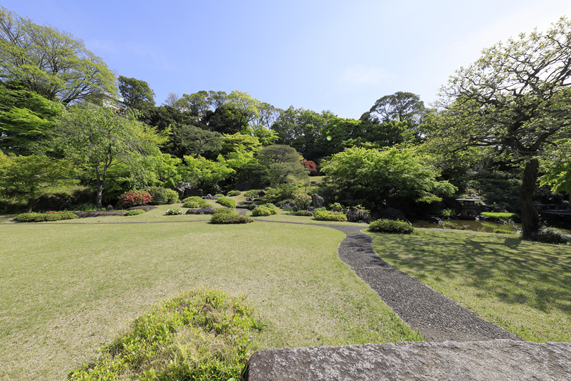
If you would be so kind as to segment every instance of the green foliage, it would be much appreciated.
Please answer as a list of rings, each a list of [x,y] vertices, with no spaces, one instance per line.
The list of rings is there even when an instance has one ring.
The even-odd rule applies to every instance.
[[[179,201],[179,197],[176,191],[169,189],[158,187],[152,187],[148,189],[148,191],[152,198],[149,204],[154,205],[171,204]]]
[[[541,170],[543,174],[540,179],[540,186],[549,185],[554,193],[563,192],[571,193],[571,139],[563,139],[556,142],[556,147],[546,151],[548,152],[541,161]]]
[[[450,209],[444,209],[440,211],[440,215],[446,217],[452,217],[454,214],[454,210]]]
[[[184,156],[184,160],[187,165],[186,167],[182,169],[184,179],[188,181],[198,188],[205,189],[213,189],[215,185],[231,176],[235,171],[226,165],[222,156],[219,156],[216,162],[208,160],[203,157]]]
[[[14,221],[21,222],[36,222],[55,221],[73,219],[79,218],[75,213],[67,211],[63,211],[61,212],[34,213],[23,213],[18,215],[14,217]]]
[[[482,212],[481,215],[486,217],[493,218],[502,218],[506,219],[515,218],[519,218],[519,215],[515,213],[501,212]]]
[[[261,200],[266,203],[270,203],[279,204],[280,201],[287,200],[293,200],[294,196],[298,191],[298,187],[294,184],[282,184],[274,188],[269,187],[264,189],[265,195],[261,197]]]
[[[218,193],[213,196],[221,198],[219,197],[225,197],[224,194],[220,193]]]
[[[258,160],[260,164],[266,168],[268,172],[267,178],[272,186],[277,186],[283,183],[290,182],[292,177],[299,179],[307,177],[309,172],[301,163],[301,157],[294,148],[286,145],[272,145],[261,149],[258,153]]]
[[[335,203],[330,205],[330,209],[335,212],[341,212],[343,213],[347,210],[339,203]]]
[[[168,209],[165,214],[168,215],[181,215],[183,214],[183,210],[181,209]]]
[[[188,208],[202,208],[209,207],[210,205],[207,201],[203,199],[199,196],[193,196],[192,197],[184,198],[186,199],[182,200],[183,203],[183,207]]]
[[[411,234],[415,229],[408,223],[403,221],[399,221],[383,219],[378,220],[374,221],[369,225],[369,230],[373,232],[398,233],[396,234]]]
[[[252,215],[255,216],[268,216],[277,214],[277,211],[276,206],[270,203],[266,203],[268,204],[259,205],[255,207],[252,211]]]
[[[324,210],[316,210],[314,214],[314,220],[329,221],[348,221],[344,213]]]
[[[127,107],[143,111],[155,105],[154,93],[150,88],[147,82],[133,78],[129,78],[122,76],[118,76],[118,85],[119,91],[123,99],[123,102]]]
[[[259,190],[252,189],[245,192],[244,195],[246,197],[257,197],[258,195]]]
[[[125,212],[124,215],[125,216],[134,216],[143,214],[147,211],[140,209],[133,209],[135,210],[130,210]]]
[[[311,205],[312,201],[312,197],[306,194],[298,194],[294,196],[294,202],[298,209],[302,210],[306,210]]]
[[[449,221],[443,221],[443,224],[442,222],[441,227],[445,229],[460,230],[466,230],[467,228],[466,226],[457,224],[453,222]]]
[[[220,133],[206,130],[192,125],[181,124],[173,126],[170,141],[168,145],[168,151],[179,157],[183,157],[186,155],[197,157],[199,155],[204,155],[208,153],[218,152],[222,146],[222,136]]]
[[[115,77],[102,60],[86,49],[83,41],[66,32],[61,32],[56,29],[35,24],[29,19],[21,17],[5,8],[0,7],[0,80],[7,82],[13,81],[18,82],[48,99],[53,100],[59,100],[66,105],[78,100],[87,98],[92,95],[108,93],[112,95],[116,93]]]
[[[437,180],[440,172],[431,165],[431,158],[411,148],[400,149],[394,148],[379,150],[354,147],[333,156],[331,160],[322,167],[322,171],[328,176],[332,190],[341,197],[349,191],[352,195],[351,200],[346,203],[353,203],[358,199],[370,205],[371,209],[380,208],[384,205],[391,204],[404,200],[409,204],[411,199],[420,202],[426,201],[426,196],[452,196],[456,188],[448,182]],[[439,200],[439,197],[435,197],[434,200]]]
[[[240,215],[232,209],[217,209],[212,216],[210,222],[212,224],[235,224],[250,223],[255,221],[250,217]]]
[[[9,157],[5,155],[0,151],[0,193],[18,200],[25,200],[28,205],[28,212],[32,211],[37,197],[41,196],[47,188],[71,183],[70,177],[72,176],[72,166],[70,162],[66,160],[57,160],[47,156],[42,156],[36,155]]]
[[[311,217],[315,214],[314,213],[308,210],[299,210],[295,212],[293,212],[294,215],[299,216],[306,216]]]
[[[571,243],[571,237],[554,228],[544,228],[539,231],[537,235],[537,239],[539,242],[553,244],[566,244]]]
[[[408,122],[412,123],[416,125],[420,124],[426,111],[424,104],[417,95],[407,92],[396,92],[396,94],[384,96],[377,100],[366,115],[363,115],[366,119],[376,124],[386,123],[391,121]]]
[[[502,234],[513,235],[517,234],[516,232],[512,230],[502,229],[495,229],[494,228],[493,233],[498,234]]]
[[[68,380],[107,380],[122,379],[159,380],[238,380],[248,359],[250,342],[249,337],[256,323],[251,310],[244,297],[230,297],[219,291],[205,289],[186,293],[156,306],[148,313],[136,319],[127,333],[102,349],[102,358],[95,363],[84,365],[82,369],[71,372],[68,376]]]
[[[228,198],[229,197],[233,197],[241,195],[241,192],[238,190],[232,190],[227,193]]]
[[[228,208],[235,208],[236,206],[236,201],[232,199],[225,197],[221,197],[215,202],[222,205]]]

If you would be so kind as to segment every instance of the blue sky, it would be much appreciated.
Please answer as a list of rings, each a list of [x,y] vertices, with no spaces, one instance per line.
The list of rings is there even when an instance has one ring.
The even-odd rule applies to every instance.
[[[1,5],[40,24],[48,24],[84,40],[87,48],[99,56],[118,74],[147,81],[156,94],[157,105],[162,104],[169,93],[188,94],[202,90],[243,91],[262,101],[281,108],[292,106],[318,111],[329,110],[342,117],[358,118],[380,97],[400,91],[416,92],[425,103],[433,102],[439,89],[460,66],[467,66],[478,58],[482,49],[535,28],[545,30],[562,16],[571,17],[571,0],[532,0],[432,1],[411,0],[391,1],[290,0],[286,2],[262,1],[193,1],[151,1],[3,0]]]

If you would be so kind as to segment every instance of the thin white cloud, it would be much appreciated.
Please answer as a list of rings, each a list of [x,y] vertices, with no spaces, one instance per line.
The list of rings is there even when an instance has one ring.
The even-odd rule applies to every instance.
[[[383,69],[372,67],[366,67],[363,65],[358,65],[353,67],[347,68],[341,78],[341,81],[346,84],[357,85],[357,86],[366,85],[373,85],[379,83],[383,79],[387,77],[386,73]]]

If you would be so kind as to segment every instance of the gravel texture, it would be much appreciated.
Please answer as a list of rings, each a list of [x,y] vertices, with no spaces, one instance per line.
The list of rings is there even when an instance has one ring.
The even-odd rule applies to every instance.
[[[537,343],[508,340],[495,340],[475,342],[449,342],[429,343],[425,342],[354,345],[334,347],[285,348],[260,351],[253,354],[249,362],[248,381],[293,381],[402,380],[519,380],[571,380],[571,343]]]

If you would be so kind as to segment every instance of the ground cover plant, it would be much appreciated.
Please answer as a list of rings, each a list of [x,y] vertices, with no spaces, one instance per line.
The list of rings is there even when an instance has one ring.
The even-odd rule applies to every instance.
[[[238,190],[232,190],[227,193],[228,198],[229,197],[233,197],[241,195],[241,192]]]
[[[230,225],[210,225],[203,216],[163,216],[168,206],[161,206],[143,215],[132,217],[133,221],[190,221],[185,223],[107,224],[84,223],[89,219],[76,220],[80,224],[3,224],[0,233],[3,249],[0,258],[0,287],[3,293],[0,302],[0,379],[62,379],[71,371],[97,358],[97,349],[123,333],[130,322],[148,311],[153,305],[190,289],[207,287],[223,291],[231,295],[246,295],[266,326],[262,331],[253,333],[253,349],[394,342],[419,339],[337,256],[337,247],[344,236],[341,232],[319,226],[263,223]],[[100,219],[104,221],[125,221],[125,217],[113,216]],[[304,217],[282,216],[305,221]]]
[[[314,218],[315,220],[324,221],[347,221],[347,219],[346,215],[341,212],[337,212],[324,210],[316,210],[314,214]]]
[[[235,211],[231,209],[217,209],[212,215],[210,222],[212,224],[242,224],[254,222],[254,220],[250,217],[240,215]]]
[[[380,219],[375,221],[370,224],[369,229],[372,232],[394,233],[403,234],[410,234],[415,230],[409,223],[402,221],[397,221],[384,219]]]
[[[134,209],[132,210],[126,211],[124,214],[124,216],[135,216],[140,215],[145,213],[146,211],[142,209]]]
[[[525,241],[516,236],[467,232],[459,233],[433,230],[429,231],[416,231],[410,235],[381,235],[373,232],[374,241],[373,246],[377,253],[391,264],[475,312],[482,317],[503,327],[527,340],[538,342],[559,341],[571,341],[571,251],[568,246],[554,245]]]
[[[270,203],[266,203],[268,204],[259,205],[255,206],[252,210],[252,216],[269,216],[277,214],[277,211],[276,206]]]
[[[14,221],[21,222],[35,222],[56,221],[73,219],[77,219],[78,217],[76,214],[70,211],[51,211],[46,213],[23,213],[18,215],[14,217]]]
[[[182,380],[220,380],[239,379],[250,355],[248,348],[251,343],[249,336],[257,325],[252,310],[246,302],[244,297],[230,297],[223,292],[206,289],[189,292],[154,306],[151,311],[136,319],[127,333],[116,339],[110,344],[102,348],[102,356],[98,361],[88,364],[68,375],[69,380],[139,379]]]
[[[493,218],[502,218],[506,219],[515,218],[519,218],[519,215],[515,213],[501,212],[482,212],[481,215],[486,217]]]
[[[210,206],[210,203],[206,200],[203,199],[199,196],[193,196],[191,197],[185,198],[183,201],[183,207],[188,208],[202,208]]]

